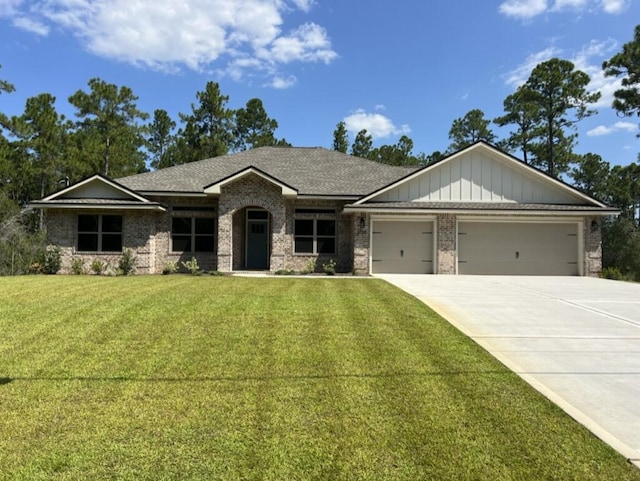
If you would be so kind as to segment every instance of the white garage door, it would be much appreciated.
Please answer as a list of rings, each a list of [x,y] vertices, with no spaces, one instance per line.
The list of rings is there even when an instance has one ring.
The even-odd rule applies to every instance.
[[[510,275],[579,275],[578,256],[578,223],[512,223],[462,222],[458,222],[458,274]]]
[[[372,226],[372,273],[393,273],[424,274],[433,273],[433,221],[386,221],[374,220]]]

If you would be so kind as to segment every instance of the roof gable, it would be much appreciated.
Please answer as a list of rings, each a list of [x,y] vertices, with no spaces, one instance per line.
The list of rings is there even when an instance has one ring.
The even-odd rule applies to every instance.
[[[218,181],[204,188],[204,193],[211,195],[220,195],[222,187],[226,186],[250,175],[256,175],[261,178],[281,189],[283,197],[297,197],[297,190],[263,171],[253,166],[250,166],[232,175]]]
[[[46,197],[41,201],[49,201],[67,199],[84,199],[88,198],[95,199],[128,200],[135,200],[144,202],[149,200],[131,190],[101,175],[96,174],[68,187]]]
[[[34,201],[30,203],[33,207],[40,208],[91,208],[96,207],[109,208],[165,210],[159,203],[154,202],[135,192],[102,175],[96,174],[50,195],[38,201]]]
[[[376,202],[453,202],[543,204],[590,205],[606,208],[604,204],[555,179],[486,143],[479,142],[391,184],[359,200],[357,204]]]

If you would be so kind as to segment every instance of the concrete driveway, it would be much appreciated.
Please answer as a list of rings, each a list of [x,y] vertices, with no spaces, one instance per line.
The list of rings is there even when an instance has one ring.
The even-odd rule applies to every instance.
[[[455,276],[378,275],[420,299],[481,345],[507,366],[640,468],[640,285],[592,278],[574,277]]]

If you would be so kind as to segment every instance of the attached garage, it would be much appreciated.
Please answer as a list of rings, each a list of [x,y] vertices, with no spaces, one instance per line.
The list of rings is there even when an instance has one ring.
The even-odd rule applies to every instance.
[[[373,220],[371,244],[371,273],[378,273],[430,274],[434,272],[434,222],[422,220]]]
[[[569,276],[582,274],[578,263],[580,247],[580,231],[578,222],[530,223],[508,222],[458,221],[458,274],[485,275],[560,275]]]

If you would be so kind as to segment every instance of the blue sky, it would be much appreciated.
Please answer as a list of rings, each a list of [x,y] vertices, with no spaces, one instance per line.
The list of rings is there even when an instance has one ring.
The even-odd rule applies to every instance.
[[[57,110],[73,117],[67,98],[79,89],[87,90],[88,79],[95,77],[134,89],[140,109],[150,113],[157,108],[165,109],[177,121],[179,112],[188,112],[197,92],[210,80],[218,82],[232,109],[244,106],[250,98],[261,98],[269,115],[279,121],[278,137],[283,137],[296,146],[331,146],[333,129],[343,119],[353,136],[364,127],[372,134],[376,145],[395,143],[404,133],[414,140],[414,153],[444,150],[449,146],[448,132],[454,119],[478,107],[491,119],[502,114],[502,100],[527,78],[535,64],[553,57],[569,59],[593,78],[589,89],[603,92],[597,115],[580,123],[577,153],[595,152],[611,163],[625,165],[636,160],[640,147],[637,118],[621,118],[609,107],[619,80],[602,77],[601,64],[632,39],[634,26],[640,22],[640,7],[637,0],[454,0],[435,2],[408,0],[52,0],[0,0],[0,78],[14,83],[16,92],[0,95],[0,111],[12,116],[22,113],[26,98],[47,92],[57,97]],[[492,127],[501,138],[508,132]]]

